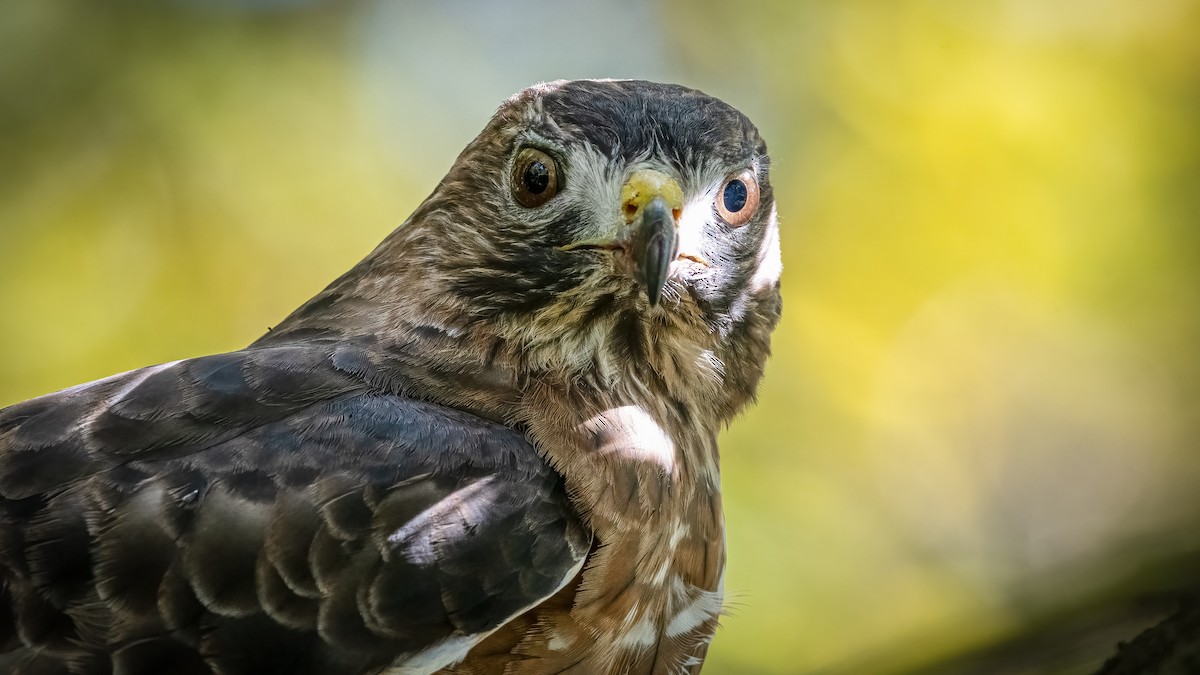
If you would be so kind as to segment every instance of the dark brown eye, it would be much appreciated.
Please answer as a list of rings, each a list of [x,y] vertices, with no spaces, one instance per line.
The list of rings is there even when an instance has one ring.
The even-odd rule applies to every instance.
[[[541,206],[557,194],[559,189],[558,170],[556,162],[545,152],[532,148],[523,148],[517,155],[513,164],[511,183],[511,188],[514,199],[524,207],[533,208]]]
[[[746,224],[754,214],[757,208],[759,200],[759,187],[753,172],[747,169],[729,178],[723,186],[716,198],[716,206],[719,214],[730,226],[740,226]]]

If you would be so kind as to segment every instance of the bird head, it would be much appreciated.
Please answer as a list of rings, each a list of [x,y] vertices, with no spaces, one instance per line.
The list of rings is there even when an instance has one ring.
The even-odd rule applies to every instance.
[[[754,125],[739,111],[717,99],[688,88],[641,81],[564,81],[528,87],[503,103],[479,136],[467,146],[436,190],[370,259],[367,267],[395,270],[406,279],[400,300],[407,310],[439,314],[431,323],[492,329],[519,351],[529,367],[589,373],[609,380],[620,377],[623,366],[646,367],[664,377],[667,370],[699,372],[718,383],[732,358],[748,360],[747,388],[753,390],[769,350],[769,335],[778,318],[780,258],[776,217],[766,146]]]

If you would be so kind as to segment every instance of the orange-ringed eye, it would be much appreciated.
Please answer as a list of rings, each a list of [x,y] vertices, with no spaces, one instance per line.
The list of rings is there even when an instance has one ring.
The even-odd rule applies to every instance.
[[[716,200],[717,211],[726,222],[732,226],[740,226],[746,224],[756,211],[759,199],[759,187],[753,172],[749,170],[744,170],[728,179],[718,194]]]

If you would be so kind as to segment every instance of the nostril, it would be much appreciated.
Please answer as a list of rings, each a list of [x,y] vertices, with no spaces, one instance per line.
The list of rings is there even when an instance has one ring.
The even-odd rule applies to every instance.
[[[681,216],[681,209],[675,208],[677,209],[672,209],[672,216],[673,220],[677,222]]]
[[[631,218],[637,214],[638,208],[636,204],[631,202],[627,202],[624,207],[624,212],[626,217]]]

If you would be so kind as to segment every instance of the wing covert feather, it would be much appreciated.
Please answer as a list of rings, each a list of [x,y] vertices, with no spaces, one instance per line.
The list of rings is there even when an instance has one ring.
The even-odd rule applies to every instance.
[[[0,410],[0,569],[6,578],[0,627],[0,661],[17,672],[130,673],[375,673],[409,659],[422,663],[443,644],[471,644],[551,594],[573,577],[591,541],[567,500],[561,482],[521,432],[458,410],[414,399],[370,384],[379,379],[374,353],[359,344],[316,342],[259,347],[134,371]]]

